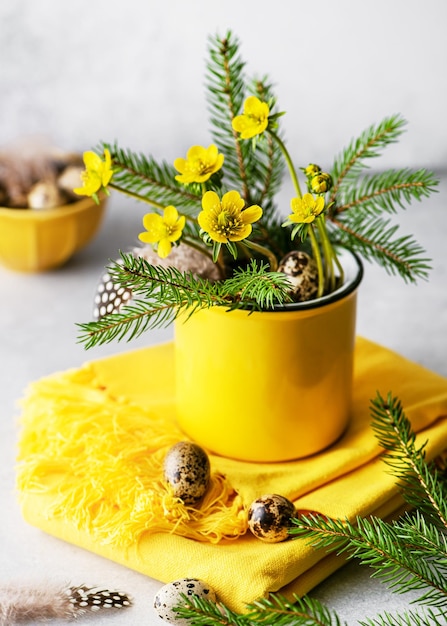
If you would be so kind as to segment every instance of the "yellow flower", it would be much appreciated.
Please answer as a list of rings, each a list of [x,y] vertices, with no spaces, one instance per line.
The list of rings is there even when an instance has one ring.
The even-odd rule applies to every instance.
[[[174,166],[181,174],[174,177],[181,183],[202,183],[206,181],[216,172],[222,167],[224,159],[224,155],[219,153],[216,146],[213,144],[207,148],[200,146],[193,146],[188,150],[186,159],[182,158],[175,159]]]
[[[321,172],[321,168],[318,165],[314,164],[309,164],[306,168],[302,168],[305,175],[309,178]]]
[[[104,149],[104,160],[94,152],[88,151],[84,153],[83,158],[86,169],[81,175],[83,186],[72,190],[79,195],[84,195],[92,197],[96,197],[96,193],[102,188],[106,188],[112,177],[113,173],[110,153],[108,149]]]
[[[232,121],[232,126],[234,130],[240,134],[242,139],[249,139],[264,132],[268,125],[269,107],[267,103],[261,101],[255,96],[250,96],[245,101],[243,114],[235,117]]]
[[[248,208],[244,209],[244,201],[237,191],[230,191],[224,194],[221,201],[214,191],[207,191],[202,198],[202,210],[197,219],[201,228],[208,233],[212,240],[221,243],[225,243],[243,240],[251,234],[252,228],[251,224],[260,219],[262,215],[262,211],[261,207],[254,205]]]
[[[170,254],[172,247],[172,242],[176,241],[181,237],[182,231],[185,225],[185,216],[179,216],[177,209],[171,205],[164,209],[163,216],[152,213],[146,214],[143,218],[143,225],[147,231],[139,234],[139,239],[146,243],[157,243],[157,253],[161,258],[165,258]]]
[[[312,176],[309,183],[311,191],[318,194],[327,192],[332,186],[332,179],[329,173],[321,172]]]
[[[292,198],[291,203],[292,214],[288,216],[290,222],[297,223],[310,223],[314,221],[317,216],[321,214],[324,208],[324,199],[321,195],[315,198],[309,193],[305,193],[302,198]]]

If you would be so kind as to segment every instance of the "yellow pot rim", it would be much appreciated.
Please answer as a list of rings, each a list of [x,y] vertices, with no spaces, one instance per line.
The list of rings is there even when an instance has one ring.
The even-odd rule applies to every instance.
[[[31,221],[45,221],[50,220],[61,215],[66,216],[80,212],[89,207],[91,207],[94,201],[89,196],[72,202],[68,202],[64,205],[46,209],[15,208],[7,207],[0,207],[0,216],[5,216],[9,219]],[[103,200],[103,196],[99,196],[100,201]]]

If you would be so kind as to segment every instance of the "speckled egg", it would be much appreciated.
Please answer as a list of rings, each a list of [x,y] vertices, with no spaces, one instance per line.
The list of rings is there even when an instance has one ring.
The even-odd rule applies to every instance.
[[[248,513],[248,526],[251,532],[259,539],[265,542],[271,543],[275,543],[283,541],[289,537],[288,530],[291,525],[291,520],[296,514],[295,505],[289,500],[283,496],[275,494],[268,494],[260,497],[253,502],[250,507]]]
[[[175,496],[179,498],[186,504],[194,504],[203,496],[208,487],[210,476],[210,464],[209,459],[206,453],[201,447],[194,443],[184,441],[176,444],[169,449],[165,457],[164,464],[164,477],[166,481],[172,488]]]
[[[160,618],[168,622],[181,626],[188,626],[191,620],[180,617],[176,611],[174,611],[174,607],[178,607],[182,601],[181,595],[194,596],[216,602],[216,595],[213,589],[203,581],[193,578],[185,578],[174,581],[163,586],[157,593],[154,598],[154,609]]]
[[[315,298],[317,294],[318,284],[318,273],[315,261],[306,253],[302,251],[291,251],[281,260],[278,266],[278,271],[284,273],[288,277],[292,287],[289,293],[295,302],[307,301]]]

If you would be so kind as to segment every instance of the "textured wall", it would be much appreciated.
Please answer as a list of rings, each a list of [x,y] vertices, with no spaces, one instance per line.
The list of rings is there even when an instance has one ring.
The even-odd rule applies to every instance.
[[[328,166],[332,158],[353,136],[386,115],[401,112],[410,124],[401,144],[390,148],[382,164],[426,166],[441,168],[447,166],[447,142],[445,116],[447,109],[446,39],[447,3],[443,0],[322,0],[318,2],[295,0],[223,0],[219,2],[202,0],[125,0],[2,0],[0,4],[0,145],[30,134],[44,134],[66,149],[86,149],[100,141],[119,139],[122,145],[172,160],[194,143],[208,144],[209,136],[203,85],[207,36],[231,28],[243,42],[242,51],[250,73],[268,73],[277,86],[280,107],[289,114],[283,119],[289,145],[299,166],[313,160]]]

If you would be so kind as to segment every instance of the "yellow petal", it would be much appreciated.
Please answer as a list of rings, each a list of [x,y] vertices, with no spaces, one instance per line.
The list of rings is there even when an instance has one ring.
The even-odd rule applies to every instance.
[[[221,201],[222,207],[227,207],[231,208],[234,207],[237,209],[242,210],[245,203],[238,191],[233,190],[224,194]]]
[[[170,233],[168,237],[168,238],[170,242],[174,242],[178,240],[182,235],[182,230],[180,229],[176,229]]]
[[[202,159],[206,158],[206,150],[203,146],[195,145],[191,147],[190,147],[187,153],[187,160],[191,160]]]
[[[157,249],[157,253],[160,258],[165,258],[170,254],[172,247],[171,243],[168,238],[164,238],[159,241],[159,243]]]
[[[269,108],[267,103],[263,102],[255,96],[250,96],[245,100],[244,107],[244,114],[259,117],[268,117],[269,112]]]
[[[262,217],[263,212],[261,207],[257,205],[254,205],[242,211],[241,216],[242,220],[244,224],[250,224],[258,220]]]
[[[207,161],[212,162],[217,160],[218,154],[218,149],[216,145],[212,144],[207,148],[206,153]]]
[[[106,148],[104,151],[105,163],[105,165],[107,168],[111,168],[112,164],[110,151]]]
[[[249,224],[245,224],[245,225],[239,228],[237,234],[232,235],[229,237],[230,241],[240,241],[247,238],[251,233],[252,231],[252,226]]]
[[[174,166],[176,170],[180,172],[182,174],[184,173],[186,164],[186,160],[183,158],[176,158],[174,162]]]
[[[161,227],[162,225],[163,220],[161,216],[157,214],[153,213],[149,213],[144,215],[143,220],[143,225],[147,230]]]
[[[212,226],[212,220],[209,213],[205,209],[198,214],[197,218],[199,225],[204,231],[209,232]]]
[[[156,243],[162,238],[166,236],[166,227],[163,222],[163,219],[157,214],[146,214],[143,218],[143,225],[146,229],[148,233],[143,233],[139,236],[141,240],[150,243]],[[142,235],[145,235],[143,240]]]
[[[84,152],[83,157],[84,162],[87,169],[92,170],[97,170],[101,167],[102,161],[101,159],[95,152],[91,151],[86,151],[88,152]]]
[[[204,211],[215,211],[220,210],[221,204],[218,196],[216,192],[212,191],[207,191],[202,198],[202,207]]]
[[[178,212],[176,208],[172,205],[168,205],[164,210],[164,212],[163,219],[165,223],[171,226],[176,224],[178,217]]]
[[[316,199],[315,203],[315,207],[314,211],[315,215],[319,215],[323,211],[325,202],[324,203],[324,198],[321,196],[320,196]]]

